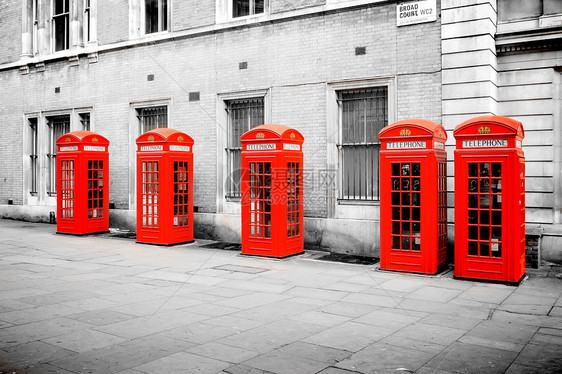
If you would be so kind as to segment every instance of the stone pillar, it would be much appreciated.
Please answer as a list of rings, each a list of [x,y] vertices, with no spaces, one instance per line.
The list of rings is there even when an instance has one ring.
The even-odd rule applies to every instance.
[[[453,130],[456,125],[467,119],[481,115],[497,115],[497,60],[495,50],[495,39],[497,19],[497,7],[496,0],[442,0],[442,96],[443,124],[447,130]]]
[[[69,26],[70,38],[70,49],[79,48],[84,46],[83,39],[83,0],[72,0],[70,8],[70,22]]]
[[[33,0],[22,0],[22,46],[21,57],[33,57],[33,27],[34,29],[33,20]]]
[[[37,35],[38,51],[40,55],[46,55],[51,53],[50,33],[50,24],[49,20],[51,12],[50,5],[50,0],[38,0],[38,15]]]

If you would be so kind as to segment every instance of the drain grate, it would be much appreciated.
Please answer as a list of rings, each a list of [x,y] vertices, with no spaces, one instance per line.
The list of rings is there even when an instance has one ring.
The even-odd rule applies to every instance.
[[[318,260],[334,262],[340,262],[345,263],[367,265],[371,265],[375,264],[379,262],[379,258],[373,257],[369,257],[352,255],[335,253],[331,253],[315,258]]]
[[[208,244],[199,246],[202,248],[219,249],[224,250],[241,251],[241,245],[240,243],[220,242],[216,242]]]
[[[227,265],[222,265],[214,267],[212,269],[228,271],[233,272],[238,272],[250,274],[256,274],[268,271],[269,269],[268,269],[253,267],[239,265],[229,264],[225,264]]]

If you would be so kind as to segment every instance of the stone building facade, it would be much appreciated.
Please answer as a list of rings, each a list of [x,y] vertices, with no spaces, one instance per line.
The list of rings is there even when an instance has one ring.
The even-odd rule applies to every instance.
[[[111,140],[109,201],[112,226],[135,227],[135,140],[142,131],[162,125],[185,132],[194,138],[196,236],[231,241],[240,241],[240,204],[236,156],[240,155],[236,136],[259,123],[277,123],[293,127],[304,135],[304,186],[305,242],[338,251],[377,257],[379,244],[378,129],[395,121],[408,118],[422,118],[443,124],[449,132],[449,222],[453,225],[452,129],[463,120],[481,114],[507,115],[522,121],[526,130],[528,225],[541,239],[541,248],[549,259],[562,259],[561,251],[555,248],[561,237],[561,156],[560,19],[562,12],[556,0],[526,1],[524,10],[508,1],[458,0],[435,1],[436,19],[399,27],[399,2],[375,0],[220,0],[199,2],[168,0],[0,0],[0,157],[0,216],[46,221],[56,206],[53,139],[64,132],[88,128]]]

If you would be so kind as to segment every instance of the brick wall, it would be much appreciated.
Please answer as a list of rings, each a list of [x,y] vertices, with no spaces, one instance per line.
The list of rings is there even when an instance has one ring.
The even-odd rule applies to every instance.
[[[270,12],[273,13],[283,12],[284,11],[298,9],[318,5],[324,5],[326,2],[326,0],[270,0],[269,5],[270,3]]]
[[[127,40],[129,37],[129,0],[113,0],[111,1],[97,1],[98,15],[97,19],[98,41],[100,45],[113,43],[115,42]]]
[[[92,107],[93,129],[110,140],[110,201],[122,208],[128,207],[132,186],[129,179],[135,163],[131,131],[136,125],[133,106],[156,100],[164,100],[170,105],[169,126],[188,133],[195,139],[195,204],[201,212],[215,212],[217,204],[217,157],[217,138],[224,136],[225,123],[219,123],[216,115],[218,94],[261,89],[269,89],[272,122],[295,127],[304,134],[305,170],[305,196],[316,198],[305,200],[305,214],[310,217],[327,217],[326,187],[320,173],[326,169],[327,161],[327,130],[327,106],[327,85],[334,82],[396,77],[398,118],[423,117],[439,122],[440,105],[439,86],[439,23],[396,28],[395,3],[337,11],[255,26],[233,29],[213,34],[100,53],[97,63],[89,64],[84,56],[78,67],[70,67],[66,61],[48,63],[45,72],[22,75],[16,70],[0,71],[0,78],[6,87],[14,87],[12,95],[5,96],[6,105],[0,115],[1,123],[10,123],[9,131],[21,139],[22,115],[29,112]],[[9,177],[0,191],[0,203],[18,194],[17,204],[22,204],[22,142],[12,142],[3,148],[0,175]],[[105,43],[126,37],[126,2],[119,1],[113,26],[98,24],[100,41]],[[189,16],[180,16],[174,22],[189,28]],[[200,92],[200,101],[188,102],[188,92]],[[102,20],[110,10],[100,5],[98,16]],[[355,47],[366,47],[366,55],[355,55]],[[247,62],[247,69],[239,69],[239,62]],[[61,87],[61,93],[54,94],[54,87]],[[154,75],[154,81],[146,80],[149,74]],[[103,32],[113,36],[102,39]]]
[[[21,51],[22,11],[22,6],[21,1],[15,0],[2,0],[0,3],[0,64],[15,61],[19,58]]]
[[[214,1],[172,1],[172,30],[177,31],[207,25],[211,25],[215,23],[215,5]]]

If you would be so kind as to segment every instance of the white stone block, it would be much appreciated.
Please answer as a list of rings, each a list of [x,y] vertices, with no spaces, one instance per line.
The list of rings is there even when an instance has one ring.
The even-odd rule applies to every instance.
[[[495,0],[442,0],[441,5],[441,9],[447,9],[461,7],[465,7],[473,5],[482,4],[490,4],[490,5],[493,9],[497,9],[497,1]]]
[[[451,8],[442,10],[442,24],[447,24],[479,19],[489,18],[495,22],[497,15],[496,11],[491,4],[486,2],[486,3],[477,4],[458,8]]]
[[[534,131],[545,130],[552,130],[554,127],[554,118],[552,114],[545,115],[541,115],[519,116],[511,116],[511,118],[521,122],[525,131],[530,130]],[[499,115],[505,115],[505,114],[499,111]]]
[[[489,81],[481,81],[483,82],[478,82],[455,84],[448,84],[442,86],[442,96],[443,100],[451,99],[455,99],[475,97],[498,97],[497,90],[498,90],[496,86],[493,82]]]
[[[489,81],[496,82],[497,78],[496,79],[497,73],[491,66],[480,66],[476,67],[461,68],[449,69],[444,69],[442,73],[443,84],[458,83],[462,83],[482,81]]]
[[[455,38],[485,34],[494,35],[496,34],[496,27],[492,20],[487,18],[485,19],[477,20],[466,22],[452,24],[442,25],[442,39],[446,39]]]
[[[553,223],[554,219],[554,213],[552,208],[526,208],[526,223]]]
[[[484,35],[470,36],[442,40],[442,53],[444,54],[468,51],[479,50],[483,50],[487,49],[495,52],[495,40],[493,36],[489,34]]]
[[[500,101],[518,100],[535,99],[552,99],[554,94],[554,85],[551,83],[545,83],[541,84],[531,85],[507,86],[499,87],[498,90],[499,94],[498,97]]]
[[[492,111],[496,107],[497,103],[495,99],[490,97],[483,97],[481,98],[453,99],[454,100],[444,100],[442,106],[444,115],[452,114],[471,113],[480,113],[488,111]]]
[[[442,65],[443,69],[473,66],[489,65],[490,66],[497,70],[497,59],[494,53],[490,50],[480,50],[482,51],[460,52],[461,53],[447,54],[442,56]]]
[[[519,115],[544,115],[553,114],[554,108],[554,101],[550,99],[546,99],[544,100],[524,100],[518,101],[502,102],[498,103],[498,108],[500,112],[505,113],[509,117]]]

